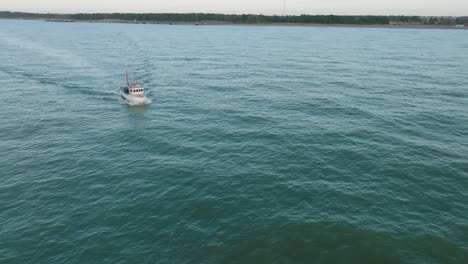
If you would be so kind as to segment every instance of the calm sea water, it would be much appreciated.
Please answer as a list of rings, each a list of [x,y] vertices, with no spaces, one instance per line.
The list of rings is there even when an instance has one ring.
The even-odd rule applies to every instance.
[[[457,263],[468,263],[468,30],[447,30],[228,26],[190,26],[103,24],[0,20],[0,238],[0,263]],[[147,87],[152,104],[144,106],[128,106],[116,94],[119,84],[124,81],[125,68],[137,74]]]

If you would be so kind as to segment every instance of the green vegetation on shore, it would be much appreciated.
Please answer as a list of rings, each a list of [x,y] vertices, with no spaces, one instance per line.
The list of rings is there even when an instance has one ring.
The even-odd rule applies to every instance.
[[[46,14],[15,12],[1,11],[0,18],[40,19],[75,20],[90,20],[94,21],[103,20],[115,20],[141,22],[183,22],[187,23],[216,22],[240,24],[288,23],[338,24],[345,24],[366,25],[407,24],[440,25],[468,24],[468,17],[433,17],[411,16],[353,16],[331,15],[297,15],[299,16],[255,15],[248,14],[240,15],[210,14],[206,13],[89,13],[67,14]]]

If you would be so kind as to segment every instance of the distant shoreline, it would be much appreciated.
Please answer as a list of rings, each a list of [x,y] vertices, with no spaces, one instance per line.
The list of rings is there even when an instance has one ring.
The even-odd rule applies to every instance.
[[[186,25],[209,26],[219,26],[223,25],[236,26],[273,26],[296,27],[332,27],[355,28],[373,28],[406,29],[468,29],[468,27],[459,27],[455,25],[438,25],[416,24],[342,24],[332,23],[328,24],[308,23],[286,23],[282,22],[274,23],[231,23],[223,21],[211,21],[189,22],[150,21],[134,21],[114,19],[94,20],[68,19],[57,19],[35,18],[0,18],[0,19],[17,20],[34,20],[50,22],[77,23],[112,23],[135,24],[150,24],[173,25]]]
[[[100,23],[114,23],[137,24],[152,24],[175,25],[201,25],[210,26],[229,25],[252,26],[280,26],[303,27],[335,27],[358,28],[390,28],[425,29],[468,29],[468,27],[461,27],[446,25],[418,25],[404,24],[396,25],[384,24],[386,25],[378,24],[370,25],[362,24],[328,24],[306,23],[253,23],[249,24],[243,23],[228,23],[221,21],[210,21],[192,22],[188,22],[148,21],[140,21],[116,20],[76,20],[70,19],[66,20],[54,19],[49,19],[44,21],[55,22],[77,22]]]

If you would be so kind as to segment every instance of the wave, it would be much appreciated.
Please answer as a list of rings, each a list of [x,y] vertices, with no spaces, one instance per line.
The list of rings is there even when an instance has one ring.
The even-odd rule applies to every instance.
[[[29,51],[38,54],[51,58],[53,58],[59,61],[63,64],[73,67],[94,67],[90,63],[84,60],[83,58],[72,53],[68,50],[65,50],[44,45],[39,42],[28,39],[23,39],[2,34],[0,34],[0,38],[2,39],[3,43],[18,49]]]

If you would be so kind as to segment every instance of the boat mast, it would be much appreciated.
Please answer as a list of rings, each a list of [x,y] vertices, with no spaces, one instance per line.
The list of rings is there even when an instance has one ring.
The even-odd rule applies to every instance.
[[[127,69],[125,72],[127,86],[129,87],[128,73]]]

